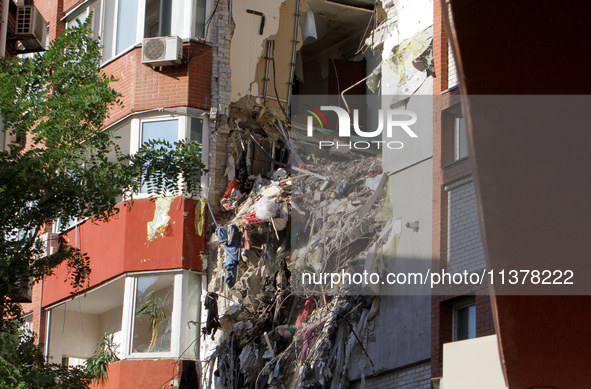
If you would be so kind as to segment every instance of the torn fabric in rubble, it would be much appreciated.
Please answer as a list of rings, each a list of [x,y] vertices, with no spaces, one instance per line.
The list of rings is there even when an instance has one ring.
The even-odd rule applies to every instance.
[[[224,227],[219,227],[215,230],[220,242],[225,243],[224,248],[226,256],[225,264],[225,268],[227,272],[226,277],[226,283],[231,287],[236,283],[237,273],[237,268],[241,253],[241,232],[235,224],[232,224],[228,227],[229,231]]]
[[[213,340],[217,329],[221,327],[218,316],[218,312],[217,299],[218,295],[213,292],[209,292],[206,296],[204,303],[204,307],[208,312],[207,316],[206,325],[202,330],[203,335],[211,335]]]

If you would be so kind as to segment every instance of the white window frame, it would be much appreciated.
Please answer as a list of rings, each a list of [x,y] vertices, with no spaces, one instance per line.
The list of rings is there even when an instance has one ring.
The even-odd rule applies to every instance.
[[[145,123],[153,123],[173,120],[177,120],[177,141],[186,139],[190,134],[190,120],[187,120],[187,116],[181,115],[163,115],[159,116],[149,116],[141,118],[133,118],[131,124],[131,138],[130,143],[131,155],[135,154],[142,145],[143,125]],[[134,197],[138,199],[149,198],[150,194],[142,192],[134,193]]]
[[[197,110],[193,113],[189,112],[185,114],[173,114],[153,116],[149,114],[134,118],[131,121],[130,155],[136,154],[141,146],[142,132],[142,125],[146,122],[153,122],[170,120],[175,119],[179,119],[178,126],[177,141],[190,139],[191,131],[191,119],[193,118],[202,121],[202,138],[201,145],[202,145],[201,156],[202,160],[207,169],[209,166],[209,123],[207,116],[200,116],[201,110]],[[207,175],[202,175],[201,185],[203,193],[207,193],[208,183]],[[140,192],[133,195],[136,199],[148,198],[149,194]]]
[[[453,161],[458,161],[466,158],[470,155],[469,150],[467,136],[467,130],[465,120],[461,111],[458,111],[453,114]],[[462,135],[464,139],[466,147],[465,155],[461,154]],[[461,130],[461,121],[465,122],[463,125],[464,131]]]
[[[130,273],[126,279],[125,290],[125,296],[123,306],[123,315],[122,331],[124,335],[122,347],[123,359],[177,358],[181,356],[181,345],[185,343],[185,329],[183,324],[186,319],[186,315],[185,296],[189,296],[189,273],[202,274],[184,269],[182,270]],[[169,352],[148,352],[142,353],[136,352],[132,352],[133,332],[134,328],[137,281],[138,277],[149,275],[164,275],[167,274],[174,274],[174,282],[173,303],[171,321],[171,347]],[[198,301],[202,301],[202,296],[200,296]]]
[[[137,360],[159,358],[177,358],[181,356],[181,346],[185,341],[185,329],[182,323],[186,321],[186,306],[185,296],[189,296],[189,274],[193,273],[203,276],[201,272],[196,272],[185,269],[136,272],[124,274],[102,285],[87,291],[89,293],[93,293],[105,286],[125,278],[124,290],[123,295],[121,332],[122,336],[118,351],[122,360],[129,359]],[[147,276],[159,276],[167,274],[173,275],[173,300],[171,322],[171,344],[170,351],[164,352],[132,352],[133,332],[134,328],[137,281],[138,277]],[[44,351],[45,357],[49,355],[51,320],[51,310],[73,300],[69,299],[51,306],[45,309],[46,319],[46,325]],[[199,299],[200,302],[203,298],[203,279]],[[198,315],[202,316],[202,310],[198,309]]]
[[[87,0],[68,12],[62,20],[68,25],[78,17],[81,21],[89,15],[89,6],[95,2],[100,2],[100,13],[98,22],[99,30],[98,34],[102,39],[108,29],[112,34],[111,52],[107,54],[103,53],[102,66],[108,64],[143,43],[145,27],[145,16],[146,0],[137,0],[137,21],[135,43],[117,53],[116,43],[117,39],[117,26],[119,14],[119,0]],[[179,32],[179,36],[186,41],[192,38],[200,36],[201,32],[196,31],[195,23],[197,0],[184,0],[184,7],[185,11],[183,19],[183,25]],[[115,10],[113,20],[108,20],[104,17],[105,7],[105,1],[113,1]],[[206,0],[205,22],[209,18],[212,11],[212,5],[210,0]],[[75,13],[78,16],[74,17]]]
[[[164,271],[162,272],[155,272],[139,273],[126,278],[125,295],[123,308],[128,320],[124,319],[129,328],[124,328],[124,351],[123,355],[127,359],[176,358],[180,353],[181,322],[183,306],[183,271],[171,272]],[[149,352],[141,353],[132,351],[133,334],[135,323],[135,308],[137,285],[137,279],[142,276],[151,275],[164,275],[167,274],[174,274],[173,289],[173,301],[171,321],[171,342],[170,351],[166,352]]]

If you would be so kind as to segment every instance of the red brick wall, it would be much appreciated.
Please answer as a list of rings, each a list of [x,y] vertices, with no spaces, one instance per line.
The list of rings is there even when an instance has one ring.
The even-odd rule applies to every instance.
[[[63,11],[63,0],[35,0],[34,4],[47,22],[49,27],[49,37],[50,41],[54,39],[58,36],[65,27],[65,23],[61,21],[61,20],[65,14]]]
[[[432,247],[433,271],[437,272],[446,266],[448,248],[447,244],[448,202],[444,186],[460,179],[471,175],[471,161],[469,157],[452,164],[453,140],[452,124],[444,111],[453,106],[460,103],[459,88],[448,91],[447,65],[448,59],[448,40],[444,25],[442,5],[440,0],[435,0],[434,5],[434,41],[433,45],[435,73],[434,84],[433,145],[433,214]],[[476,336],[493,335],[495,331],[490,299],[487,287],[460,286],[446,289],[434,289],[432,298],[431,373],[433,377],[442,376],[443,344],[453,341],[452,326],[453,304],[469,295],[475,295],[476,311]]]
[[[63,8],[65,15],[77,6],[85,1],[86,0],[63,0]]]
[[[433,89],[434,95],[439,95],[440,93],[448,88],[447,83],[447,60],[448,56],[447,47],[447,34],[444,27],[442,4],[442,0],[434,0],[434,7],[433,44],[433,55],[435,75]]]
[[[111,86],[122,94],[121,102],[122,106],[113,107],[110,117],[105,124],[109,125],[135,112],[168,107],[191,107],[203,109],[209,109],[211,102],[211,88],[212,48],[197,42],[192,42],[184,46],[184,55],[185,61],[192,54],[188,65],[168,66],[154,69],[141,63],[141,48],[134,49],[104,66],[105,73],[116,77],[118,81]]]
[[[109,75],[113,75],[119,80],[111,86],[123,95],[121,101],[123,105],[112,109],[111,114],[105,125],[109,125],[135,112],[168,107],[191,107],[209,110],[211,102],[212,47],[196,42],[191,42],[184,45],[184,63],[178,66],[167,66],[154,69],[141,63],[141,48],[135,48],[112,61],[103,67],[104,72]],[[50,26],[50,40],[55,39],[64,28],[66,24],[59,20],[70,10],[82,2],[79,0],[36,0],[35,4]]]
[[[8,13],[7,34],[8,39],[15,30],[16,22],[16,6],[11,2]],[[8,59],[16,55],[15,46],[16,41],[7,39],[6,44],[6,52],[5,54]],[[5,1],[9,1],[11,0],[2,0]],[[0,8],[0,14],[2,9]]]
[[[26,315],[32,313],[33,315],[33,330],[37,335],[36,340],[36,344],[41,345],[43,344],[45,336],[45,316],[44,312],[41,308],[42,286],[42,282],[38,282],[33,286],[32,291],[32,302],[27,304],[21,304],[23,315]]]

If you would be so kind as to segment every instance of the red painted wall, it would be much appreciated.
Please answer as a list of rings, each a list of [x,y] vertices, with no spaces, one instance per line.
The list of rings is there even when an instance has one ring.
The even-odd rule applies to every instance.
[[[147,223],[154,219],[155,203],[147,199],[135,200],[131,207],[125,207],[126,202],[119,205],[120,213],[107,223],[96,223],[91,220],[86,221],[68,232],[65,236],[70,245],[78,247],[90,257],[91,274],[88,287],[93,287],[127,272],[176,269],[202,270],[200,255],[205,246],[204,238],[195,234],[195,201],[178,197],[173,201],[168,214],[171,218],[164,236],[160,236],[150,242],[147,238]],[[64,264],[56,269],[54,276],[46,278],[43,283],[43,296],[42,305],[46,307],[70,296],[73,291],[67,281],[67,269]]]
[[[108,377],[107,381],[102,384],[94,386],[95,388],[108,389],[150,388],[171,388],[169,384],[172,379],[180,376],[180,369],[182,365],[173,359],[160,359],[156,360],[125,360],[110,364],[107,371]]]

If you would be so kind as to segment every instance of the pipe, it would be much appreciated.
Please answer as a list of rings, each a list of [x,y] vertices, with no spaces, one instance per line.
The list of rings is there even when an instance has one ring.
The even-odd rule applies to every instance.
[[[2,10],[2,24],[0,28],[0,58],[4,58],[6,53],[7,32],[8,20],[9,8],[9,4],[10,0],[4,0]]]
[[[271,44],[274,44],[274,40],[267,40],[266,43],[265,67],[264,85],[263,96],[263,102],[266,106],[268,88],[269,78],[269,72],[270,68],[269,63],[271,59]]]
[[[290,105],[292,96],[293,81],[295,73],[296,61],[296,57],[297,53],[296,49],[298,41],[297,39],[299,23],[300,9],[300,0],[296,0],[295,20],[294,25],[293,44],[292,49],[292,53],[290,73],[290,77],[288,81],[287,111],[291,115]]]

